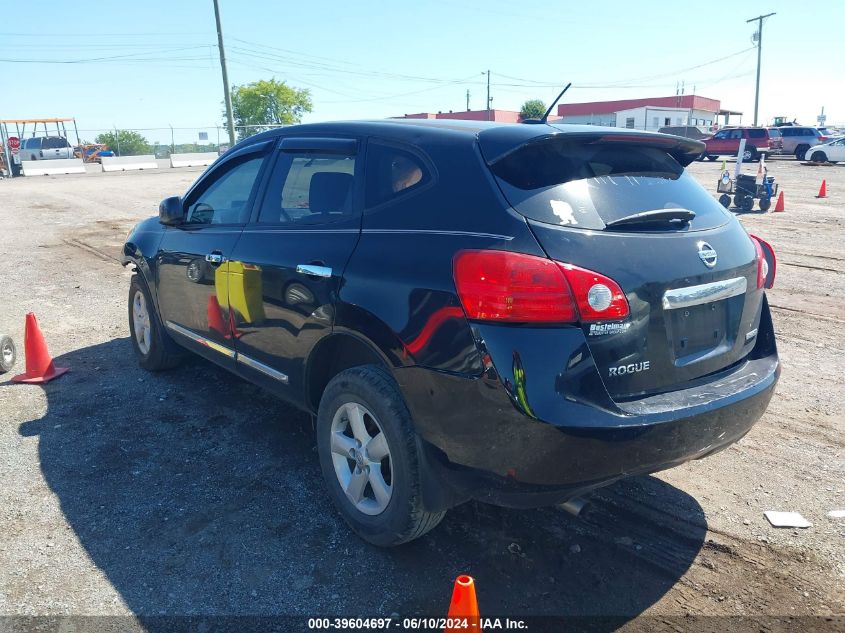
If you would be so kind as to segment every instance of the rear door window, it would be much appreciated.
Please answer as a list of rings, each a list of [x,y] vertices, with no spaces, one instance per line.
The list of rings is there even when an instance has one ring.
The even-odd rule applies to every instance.
[[[766,131],[762,129],[748,129],[748,138],[766,138]]]
[[[657,147],[635,145],[631,143],[586,143],[553,137],[542,142],[529,143],[497,160],[491,168],[507,200],[522,215],[541,222],[584,229],[603,230],[607,223],[641,212],[677,208],[692,210],[697,214],[688,227],[693,231],[723,225],[729,218],[728,213],[671,155]]]

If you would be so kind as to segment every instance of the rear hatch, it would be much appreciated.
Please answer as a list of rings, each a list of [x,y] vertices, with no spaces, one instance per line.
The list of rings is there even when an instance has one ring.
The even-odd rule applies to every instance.
[[[739,223],[683,169],[703,150],[701,142],[653,134],[610,131],[568,132],[547,125],[538,136],[508,146],[493,130],[479,134],[480,148],[501,190],[512,207],[526,218],[539,243],[550,258],[606,275],[618,283],[628,300],[631,314],[622,321],[580,323],[606,388],[613,399],[622,400],[684,387],[739,362],[753,347],[760,316],[763,291],[757,289],[757,259],[754,245]]]

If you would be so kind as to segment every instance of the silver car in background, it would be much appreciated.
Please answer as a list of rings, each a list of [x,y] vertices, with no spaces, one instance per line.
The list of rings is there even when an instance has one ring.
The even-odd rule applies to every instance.
[[[802,126],[782,126],[778,128],[782,137],[783,143],[782,154],[794,154],[797,160],[804,160],[810,147],[826,142],[828,139],[815,128]]]
[[[22,140],[19,156],[21,161],[29,161],[55,159],[69,159],[74,157],[74,153],[73,148],[66,138],[59,136],[44,136],[42,137],[33,137]]]

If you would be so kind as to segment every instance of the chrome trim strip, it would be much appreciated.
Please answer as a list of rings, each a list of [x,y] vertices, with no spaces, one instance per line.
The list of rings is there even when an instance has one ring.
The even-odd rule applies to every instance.
[[[307,264],[301,264],[296,266],[296,272],[300,274],[304,274],[324,278],[330,278],[332,275],[332,268],[324,266]]]
[[[166,321],[166,327],[171,330],[195,342],[220,353],[230,358],[235,358],[236,354],[234,350],[191,331],[170,321]]]
[[[499,239],[509,241],[514,239],[513,236],[485,233],[465,231],[432,230],[418,229],[363,229],[361,233],[372,234],[406,234],[411,235],[416,234],[439,235],[477,237]]]
[[[721,300],[744,294],[747,288],[747,280],[744,276],[690,287],[668,290],[664,294],[662,301],[663,309],[669,310],[689,307]]]
[[[237,362],[241,363],[287,385],[289,380],[287,375],[272,368],[256,360],[242,354],[238,353],[236,357]]]

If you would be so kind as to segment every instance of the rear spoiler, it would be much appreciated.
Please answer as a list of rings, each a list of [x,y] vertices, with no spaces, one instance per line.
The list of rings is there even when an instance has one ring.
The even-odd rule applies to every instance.
[[[643,132],[621,128],[601,128],[585,131],[586,126],[577,126],[578,131],[571,132],[563,130],[526,138],[524,134],[509,133],[516,125],[482,131],[478,136],[481,149],[487,163],[491,166],[513,153],[533,144],[541,144],[553,140],[563,143],[606,144],[628,144],[643,147],[652,147],[663,150],[685,167],[694,161],[705,149],[705,144],[700,141],[688,138],[664,134]],[[529,129],[536,129],[540,126],[533,126]]]

